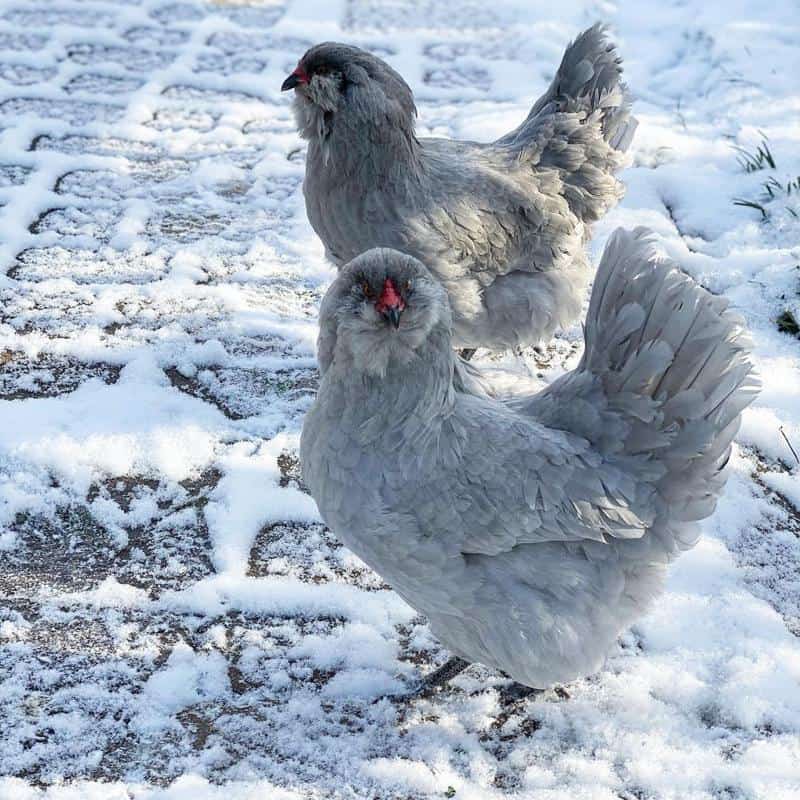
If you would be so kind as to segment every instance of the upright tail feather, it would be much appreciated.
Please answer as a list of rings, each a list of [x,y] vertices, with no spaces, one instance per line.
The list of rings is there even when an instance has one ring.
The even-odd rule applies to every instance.
[[[511,149],[517,158],[537,168],[557,170],[563,182],[563,192],[574,214],[587,223],[594,222],[618,200],[623,189],[612,176],[621,165],[638,123],[631,113],[632,99],[622,79],[621,61],[602,24],[596,24],[582,33],[567,47],[558,70],[549,88],[533,106],[524,122],[515,130],[497,140],[496,146]]]
[[[617,230],[607,244],[595,281],[585,328],[585,351],[578,368],[554,382],[539,395],[523,403],[523,410],[550,426],[568,430],[589,440],[600,453],[653,486],[656,506],[651,532],[670,552],[691,546],[697,537],[693,523],[712,513],[724,482],[724,470],[743,410],[758,393],[758,384],[749,355],[749,341],[740,318],[727,308],[727,301],[706,291],[671,262],[659,260],[643,227],[631,232]]]
[[[581,33],[566,49],[560,65],[547,91],[536,101],[524,122],[514,131],[501,138],[498,143],[524,142],[526,133],[532,133],[545,116],[560,112],[574,112],[586,118],[595,112],[599,113],[603,137],[614,150],[625,151],[629,145],[638,123],[631,113],[632,98],[622,78],[622,61],[613,44],[609,42],[606,28],[599,22]]]

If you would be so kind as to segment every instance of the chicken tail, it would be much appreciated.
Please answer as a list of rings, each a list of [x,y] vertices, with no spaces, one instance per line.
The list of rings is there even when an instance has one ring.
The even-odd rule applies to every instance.
[[[553,103],[570,102],[588,116],[594,113],[599,113],[604,140],[615,150],[623,152],[627,150],[638,123],[631,113],[632,98],[622,78],[622,62],[613,44],[609,42],[606,29],[602,24],[598,23],[582,33],[567,47],[556,75],[547,92],[533,107],[531,115],[540,113],[542,109]]]
[[[511,149],[520,160],[529,161],[534,168],[556,170],[563,184],[562,192],[574,214],[586,224],[595,222],[622,196],[623,188],[612,176],[624,164],[624,156],[638,124],[631,112],[632,98],[621,78],[622,73],[621,60],[613,44],[609,42],[605,27],[598,23],[583,32],[567,47],[558,70],[548,90],[533,106],[521,126],[495,142],[497,146]]]
[[[759,385],[749,354],[750,343],[740,317],[727,309],[727,299],[711,294],[671,262],[657,258],[648,229],[638,228],[632,231],[616,230],[606,247],[594,285],[585,327],[585,351],[577,369],[553,382],[543,393],[524,402],[522,410],[547,424],[587,438],[604,456],[652,487],[652,525],[649,532],[671,553],[690,547],[697,539],[697,522],[712,514],[723,486],[733,438],[739,428],[741,412],[757,396]]]

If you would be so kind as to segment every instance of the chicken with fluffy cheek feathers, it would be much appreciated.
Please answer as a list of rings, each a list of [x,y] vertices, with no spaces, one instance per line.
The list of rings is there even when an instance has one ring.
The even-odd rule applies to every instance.
[[[445,290],[416,259],[384,248],[375,248],[356,258],[343,269],[323,303],[318,350],[321,371],[326,372],[332,361],[348,364],[355,371],[378,376],[385,375],[390,361],[405,365],[419,356],[418,351],[432,333],[447,330],[451,320]],[[337,309],[333,314],[326,313],[328,308]]]
[[[590,270],[584,247],[591,225],[619,200],[622,187],[613,175],[625,161],[624,152],[635,128],[617,54],[601,26],[594,26],[579,36],[568,48],[552,84],[519,127],[492,143],[421,137],[415,133],[416,108],[411,88],[391,65],[365,50],[342,43],[324,42],[309,49],[281,87],[293,92],[298,131],[308,144],[303,191],[310,223],[324,243],[328,257],[339,267],[374,246],[391,247],[419,258],[448,290],[454,321],[453,342],[456,347],[506,349],[543,341],[580,314]]]

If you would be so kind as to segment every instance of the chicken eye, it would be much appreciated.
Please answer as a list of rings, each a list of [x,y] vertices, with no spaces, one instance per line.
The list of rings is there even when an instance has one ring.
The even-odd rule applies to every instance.
[[[363,281],[361,284],[362,291],[366,298],[371,299],[373,295],[372,289],[367,281]]]

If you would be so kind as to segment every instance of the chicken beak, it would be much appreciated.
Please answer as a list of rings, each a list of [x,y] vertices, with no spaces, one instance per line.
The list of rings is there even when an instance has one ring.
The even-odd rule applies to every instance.
[[[399,294],[391,277],[387,276],[385,279],[381,294],[375,305],[376,310],[384,316],[387,320],[391,322],[394,328],[398,330],[400,323],[400,317],[406,306],[405,302],[400,294]]]
[[[389,320],[395,329],[398,329],[400,324],[400,318],[402,313],[402,309],[398,306],[393,306],[388,308],[383,312],[385,317]]]
[[[297,74],[292,73],[285,79],[281,86],[281,91],[287,91],[296,88],[301,82]]]

